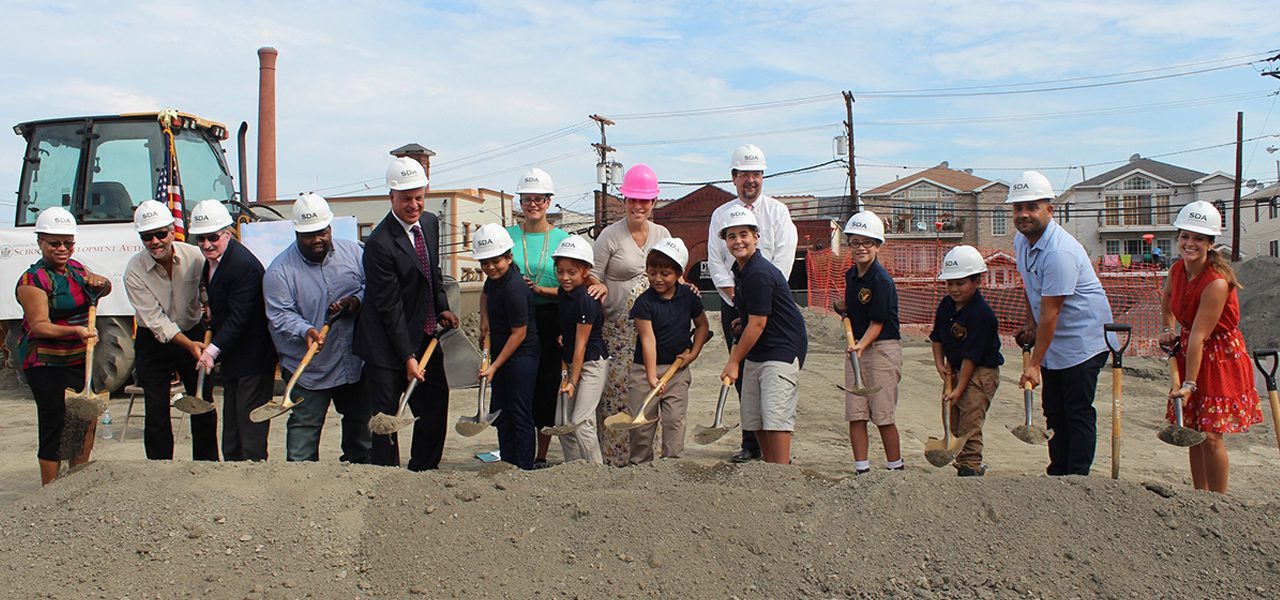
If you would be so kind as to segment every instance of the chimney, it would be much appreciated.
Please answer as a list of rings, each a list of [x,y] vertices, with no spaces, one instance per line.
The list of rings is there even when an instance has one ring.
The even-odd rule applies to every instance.
[[[276,199],[276,107],[275,84],[276,64],[278,53],[274,47],[261,47],[258,52],[260,66],[259,79],[259,100],[257,154],[257,194],[255,201],[268,201]]]
[[[410,143],[393,150],[389,153],[395,158],[406,157],[411,158],[422,164],[426,177],[430,180],[430,159],[437,153],[416,143]]]

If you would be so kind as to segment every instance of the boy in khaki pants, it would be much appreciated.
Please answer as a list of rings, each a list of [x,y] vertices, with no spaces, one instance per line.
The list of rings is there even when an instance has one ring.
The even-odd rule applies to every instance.
[[[930,338],[936,367],[944,382],[950,377],[955,382],[952,391],[941,398],[950,404],[951,435],[970,436],[954,462],[958,476],[983,476],[986,470],[982,457],[982,429],[986,414],[999,383],[999,367],[1003,362],[998,334],[998,320],[979,290],[983,273],[988,271],[980,252],[971,246],[957,246],[946,254],[939,279],[946,282],[947,295],[940,300]]]
[[[689,364],[696,359],[709,336],[709,322],[702,305],[701,298],[680,281],[688,259],[687,249],[680,238],[667,238],[656,244],[646,257],[646,273],[651,286],[637,298],[630,313],[636,324],[637,338],[633,363],[628,374],[628,412],[637,415],[649,391],[659,387],[658,393],[645,412],[645,419],[660,421],[662,428],[662,458],[679,458],[683,455],[689,385],[691,381]],[[650,424],[630,430],[630,464],[639,464],[653,460],[657,423]],[[660,386],[659,378],[677,358],[683,359],[683,366],[664,386]]]

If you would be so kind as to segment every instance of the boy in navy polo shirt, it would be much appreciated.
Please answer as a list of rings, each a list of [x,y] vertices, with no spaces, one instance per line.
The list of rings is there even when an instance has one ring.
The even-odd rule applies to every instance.
[[[491,353],[496,353],[489,366],[478,373],[479,378],[488,378],[491,384],[490,411],[502,411],[495,423],[502,460],[526,470],[532,469],[536,447],[534,423],[532,413],[532,393],[540,352],[535,320],[533,295],[514,262],[511,250],[514,244],[509,234],[499,224],[486,224],[477,231],[473,245],[473,252],[487,278],[483,288],[485,299],[481,312],[482,330],[488,326]]]
[[[887,470],[903,470],[899,434],[896,424],[896,408],[903,361],[896,287],[892,278],[878,261],[878,252],[885,239],[883,221],[871,211],[863,211],[851,216],[844,230],[849,237],[854,264],[846,271],[844,306],[857,342],[846,351],[858,353],[864,388],[881,388],[873,394],[862,396],[846,392],[845,412],[857,475],[870,470],[867,420],[877,426],[885,450]],[[845,371],[846,385],[852,388],[854,376],[851,365],[846,360]]]
[[[982,459],[982,429],[986,414],[999,383],[999,367],[1003,364],[998,333],[998,320],[979,290],[983,273],[988,270],[979,251],[972,247],[962,245],[954,248],[946,254],[939,280],[946,281],[947,294],[939,304],[930,336],[936,369],[945,382],[950,377],[955,383],[951,392],[941,399],[950,403],[950,423],[953,436],[970,436],[954,463],[958,476],[982,476],[987,469]]]
[[[735,207],[728,212],[720,234],[735,262],[732,268],[735,280],[735,305],[740,315],[733,330],[741,333],[720,376],[735,381],[741,377],[741,422],[744,430],[754,432],[760,444],[763,461],[780,464],[790,464],[791,435],[794,430],[798,391],[798,374],[807,352],[807,336],[805,324],[782,273],[758,252],[759,225],[752,211],[744,207]]]
[[[682,458],[684,446],[688,396],[691,380],[689,365],[696,359],[709,336],[709,324],[700,297],[679,281],[688,261],[688,251],[680,238],[667,238],[655,245],[646,256],[646,274],[651,286],[637,298],[630,313],[637,331],[637,341],[632,365],[628,374],[628,410],[633,416],[639,411],[647,394],[656,387],[660,390],[645,412],[645,419],[660,421],[662,429],[662,458]],[[630,464],[653,461],[657,422],[630,430]],[[683,365],[663,387],[659,385],[660,377],[677,358],[683,359]]]
[[[577,430],[560,437],[564,461],[583,460],[603,464],[602,455],[596,431],[596,411],[607,379],[609,358],[603,338],[603,311],[599,302],[587,293],[588,281],[594,258],[592,243],[580,236],[574,235],[562,241],[553,253],[556,277],[560,285],[558,292],[558,319],[562,361],[567,365],[567,378],[560,390],[568,404],[564,409],[569,422],[556,424],[580,424]]]

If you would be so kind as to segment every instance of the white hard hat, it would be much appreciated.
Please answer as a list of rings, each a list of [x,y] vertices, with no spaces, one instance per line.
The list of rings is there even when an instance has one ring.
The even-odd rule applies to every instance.
[[[514,246],[513,240],[505,228],[496,223],[488,223],[481,226],[474,236],[473,241],[473,255],[476,260],[484,260],[500,256],[511,250]]]
[[[1200,200],[1189,203],[1181,209],[1173,223],[1174,227],[1178,229],[1215,237],[1221,234],[1221,214],[1212,203]]]
[[[735,149],[732,158],[731,165],[731,169],[742,171],[765,171],[767,167],[764,153],[760,148],[752,144],[746,144]]]
[[[1033,171],[1026,171],[1013,183],[1004,204],[1042,200],[1053,200],[1055,196],[1051,184],[1043,174]]]
[[[553,252],[552,258],[568,258],[584,262],[590,264],[594,264],[594,252],[592,243],[585,238],[579,235],[572,235],[560,242]]]
[[[728,229],[741,226],[749,226],[755,231],[759,231],[759,223],[753,211],[743,206],[737,206],[729,210],[724,222],[719,232],[720,237],[724,239]]]
[[[77,228],[76,221],[70,212],[61,207],[54,206],[45,209],[39,213],[35,225],[35,233],[40,233],[60,235],[75,235]]]
[[[874,239],[882,243],[885,241],[884,226],[883,220],[870,210],[865,210],[851,216],[845,226],[843,232],[849,235],[858,235]]]
[[[516,194],[542,194],[551,195],[555,194],[553,181],[550,175],[545,171],[539,168],[532,168],[524,174],[518,183],[516,189]]]
[[[325,198],[315,193],[302,193],[291,209],[295,232],[300,233],[311,233],[321,231],[330,225],[334,216]]]
[[[987,272],[987,266],[980,252],[972,246],[966,245],[961,245],[953,248],[944,256],[943,267],[938,279],[943,281],[964,278],[975,274]]]
[[[211,199],[199,202],[191,212],[191,223],[189,231],[191,235],[201,235],[215,232],[232,225],[233,221],[227,209],[220,201]]]
[[[422,164],[412,158],[400,157],[395,159],[387,169],[386,178],[386,186],[391,190],[410,190],[427,187],[429,182]]]
[[[135,209],[134,220],[135,231],[140,233],[164,228],[174,223],[174,218],[167,206],[155,200],[146,200]]]
[[[659,252],[674,260],[679,266],[682,273],[686,269],[688,261],[688,251],[684,243],[680,238],[674,237],[669,237],[658,242],[649,252]]]

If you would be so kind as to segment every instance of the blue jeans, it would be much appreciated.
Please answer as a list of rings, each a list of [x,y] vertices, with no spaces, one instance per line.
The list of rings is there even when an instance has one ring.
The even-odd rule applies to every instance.
[[[296,384],[292,391],[293,400],[300,403],[290,412],[286,427],[286,452],[288,461],[318,461],[321,435],[331,401],[342,417],[341,461],[358,464],[367,464],[370,458],[371,436],[368,424],[371,414],[370,402],[362,395],[363,381],[319,390],[310,390]],[[293,374],[282,368],[282,377],[287,381]]]
[[[495,422],[502,460],[527,470],[533,467],[536,449],[536,435],[532,409],[534,386],[530,384],[535,381],[540,357],[531,355],[517,355],[510,357],[499,369],[492,380],[490,395],[490,412],[501,410],[501,414]]]

